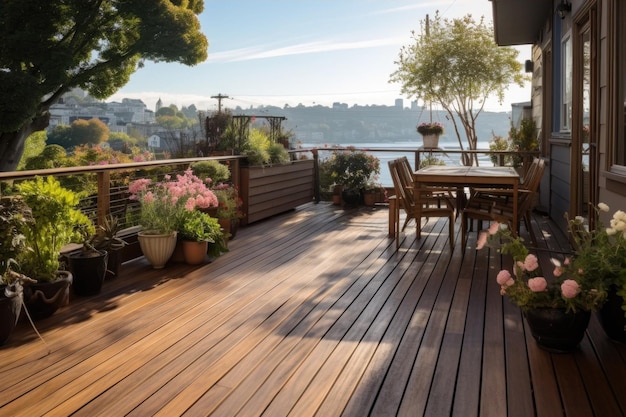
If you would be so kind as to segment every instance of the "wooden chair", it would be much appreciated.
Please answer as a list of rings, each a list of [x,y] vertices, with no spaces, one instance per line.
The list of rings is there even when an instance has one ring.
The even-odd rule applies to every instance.
[[[518,191],[518,202],[517,219],[513,215],[514,195],[512,189],[492,188],[475,188],[462,213],[462,234],[463,250],[466,245],[469,221],[473,219],[478,221],[480,230],[482,221],[495,221],[512,225],[514,221],[518,231],[523,218],[526,228],[530,233],[532,241],[536,245],[537,241],[531,226],[531,213],[535,206],[539,186],[545,167],[545,161],[535,157]]]
[[[404,162],[397,159],[389,162],[389,167],[397,199],[396,212],[393,217],[395,221],[394,227],[395,231],[396,247],[399,247],[399,233],[404,230],[411,219],[415,219],[416,223],[416,230],[417,238],[421,239],[421,219],[433,217],[448,217],[449,221],[449,240],[451,249],[454,249],[454,220],[455,216],[454,207],[450,202],[451,195],[446,188],[438,187],[421,187],[416,189],[413,185],[412,171],[405,168]],[[399,212],[402,208],[406,215],[402,228],[400,230],[400,219]]]

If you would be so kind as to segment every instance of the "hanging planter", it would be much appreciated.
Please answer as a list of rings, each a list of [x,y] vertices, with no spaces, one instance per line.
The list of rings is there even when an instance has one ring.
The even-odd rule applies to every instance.
[[[423,147],[426,148],[438,148],[439,139],[440,135],[438,134],[425,134],[427,135],[423,135]]]
[[[423,136],[423,148],[437,148],[439,140],[440,135],[444,133],[443,124],[436,122],[427,122],[417,125],[417,132]]]

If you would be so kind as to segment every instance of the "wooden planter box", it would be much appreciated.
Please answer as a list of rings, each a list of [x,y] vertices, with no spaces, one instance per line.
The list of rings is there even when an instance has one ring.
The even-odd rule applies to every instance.
[[[242,224],[252,223],[295,208],[300,205],[313,201],[314,195],[314,160],[301,160],[289,163],[269,166],[251,166],[241,167],[241,182],[240,191],[243,202],[243,209],[245,216],[242,220]]]

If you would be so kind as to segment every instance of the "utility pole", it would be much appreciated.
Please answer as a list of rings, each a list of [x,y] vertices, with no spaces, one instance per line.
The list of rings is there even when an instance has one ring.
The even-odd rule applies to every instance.
[[[220,92],[219,94],[215,96],[211,96],[211,98],[219,100],[218,101],[218,113],[222,113],[221,112],[222,104],[221,106],[222,99],[230,98],[230,97],[226,95],[222,95]]]

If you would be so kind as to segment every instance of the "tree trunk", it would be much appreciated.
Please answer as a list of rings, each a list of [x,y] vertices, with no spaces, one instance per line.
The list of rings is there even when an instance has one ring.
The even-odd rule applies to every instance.
[[[21,159],[24,149],[25,140],[31,134],[37,131],[44,130],[49,124],[50,114],[47,112],[35,118],[29,123],[24,125],[20,130],[11,132],[0,132],[0,172],[15,171]]]

